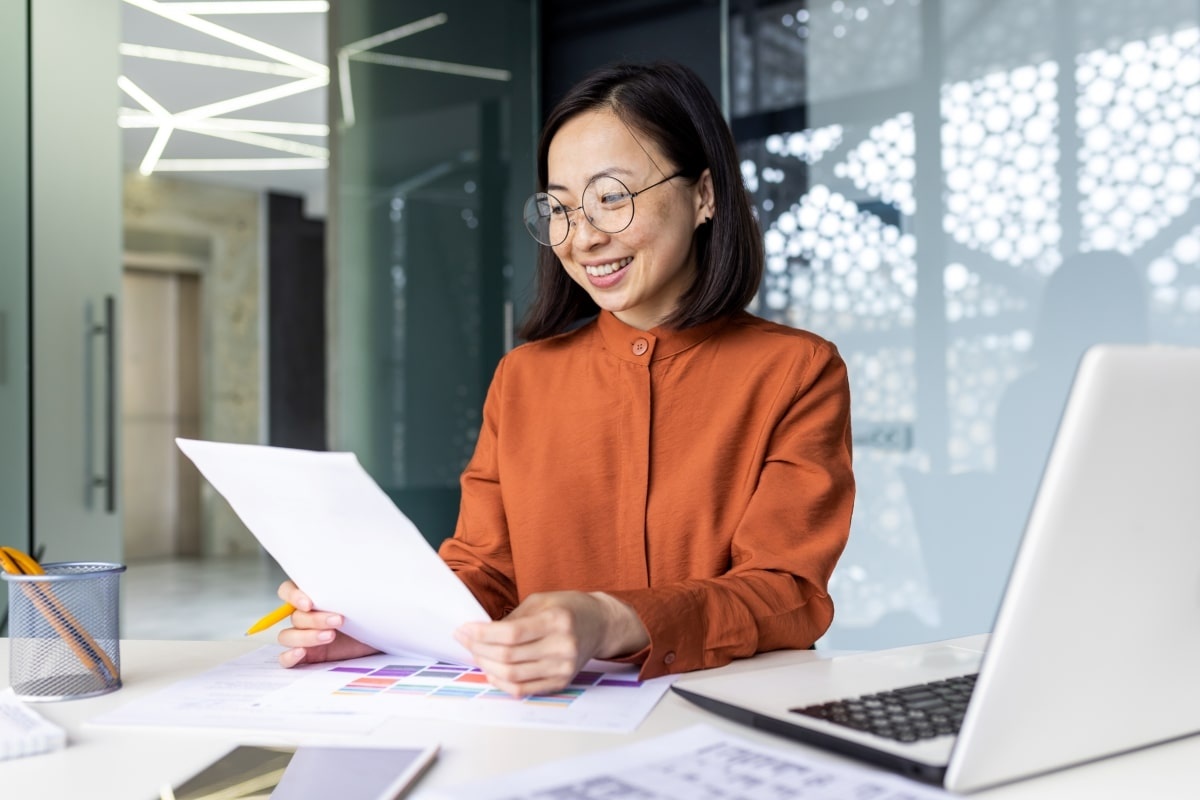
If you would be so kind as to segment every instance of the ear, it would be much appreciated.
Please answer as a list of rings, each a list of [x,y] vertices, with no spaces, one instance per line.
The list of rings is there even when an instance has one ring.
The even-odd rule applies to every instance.
[[[695,226],[697,227],[710,221],[715,214],[715,197],[711,171],[706,168],[699,177],[694,187],[695,207]]]

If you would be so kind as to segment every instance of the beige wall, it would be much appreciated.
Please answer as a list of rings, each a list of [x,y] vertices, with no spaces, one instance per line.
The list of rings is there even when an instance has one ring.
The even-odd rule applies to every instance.
[[[200,411],[201,439],[255,444],[263,441],[261,379],[264,366],[260,302],[262,263],[261,197],[258,193],[196,181],[128,173],[124,182],[125,261],[127,266],[199,273],[201,286]],[[207,556],[258,552],[258,545],[224,501],[205,483],[201,495],[202,552]]]

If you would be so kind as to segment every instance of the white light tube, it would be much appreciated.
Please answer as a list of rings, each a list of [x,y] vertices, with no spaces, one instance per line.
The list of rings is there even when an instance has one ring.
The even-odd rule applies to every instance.
[[[143,175],[148,176],[154,172],[157,165],[160,161],[160,157],[169,139],[173,132],[173,128],[168,125],[160,127],[150,145],[139,167],[139,172]]]
[[[118,76],[118,87],[153,115],[159,118],[169,117],[170,113],[147,93],[125,76]]]
[[[349,55],[354,60],[412,69],[500,81],[511,81],[511,72],[506,70],[419,58],[366,52]]]
[[[350,74],[350,62],[349,55],[340,50],[337,55],[339,86],[339,93],[341,101],[344,124],[348,127],[354,126],[356,120]]]
[[[312,73],[307,70],[273,61],[265,61],[232,57],[206,53],[126,43],[119,45],[119,52],[126,57],[142,58],[201,66],[292,77],[309,77]]]
[[[350,55],[377,47],[383,44],[398,40],[446,23],[448,19],[448,15],[444,13],[438,13],[398,27],[343,46],[339,49],[339,53],[344,52]]]
[[[328,84],[328,75],[298,80],[267,89],[179,112],[176,116],[185,117],[211,117],[265,103],[322,87]]]
[[[278,159],[163,159],[158,162],[157,172],[216,172],[316,170],[327,169],[327,162],[320,159],[296,158],[282,158]]]
[[[243,131],[193,128],[189,127],[187,120],[180,119],[175,128],[193,133],[237,142],[307,157],[327,160],[329,156],[328,149],[320,146],[281,138]]]
[[[171,3],[172,8],[183,13],[199,15],[284,14],[327,13],[329,5],[327,0],[230,0],[226,2],[183,2]]]
[[[177,127],[195,131],[204,130],[227,130],[258,133],[287,134],[301,136],[328,137],[329,129],[328,125],[321,123],[305,123],[234,118],[185,118],[172,115],[164,121]],[[164,123],[163,119],[140,109],[122,108],[119,112],[118,123],[121,128],[136,128],[157,127]]]

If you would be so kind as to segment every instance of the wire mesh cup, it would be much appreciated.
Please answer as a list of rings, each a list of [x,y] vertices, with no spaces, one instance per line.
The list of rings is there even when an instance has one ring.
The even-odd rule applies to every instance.
[[[127,567],[119,564],[95,562],[61,562],[42,565],[45,571],[43,575],[0,574],[8,582],[10,657],[10,681],[16,696],[27,701],[50,701],[93,697],[121,688],[119,644],[119,578]]]

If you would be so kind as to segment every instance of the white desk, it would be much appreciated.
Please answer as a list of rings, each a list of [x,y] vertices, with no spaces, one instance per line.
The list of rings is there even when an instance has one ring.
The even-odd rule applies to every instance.
[[[205,670],[263,644],[261,639],[219,642],[123,641],[121,659],[124,688],[112,694],[87,700],[36,704],[37,710],[67,729],[70,743],[63,751],[0,762],[0,795],[7,800],[53,800],[86,797],[90,800],[154,800],[163,784],[177,784],[239,742],[227,734],[83,728],[87,720],[142,695],[162,689],[180,679]],[[551,760],[622,745],[703,721],[741,736],[786,748],[803,746],[720,719],[669,692],[635,734],[623,735],[466,725],[430,720],[398,720],[381,735],[399,741],[436,740],[443,746],[436,762],[417,786],[445,786]],[[1200,791],[1200,735],[973,795],[984,800],[1107,800],[1197,798]],[[767,654],[722,669],[741,672],[816,657],[805,651]],[[0,638],[0,688],[8,686],[8,641]],[[804,748],[812,758],[837,759],[819,750]]]

